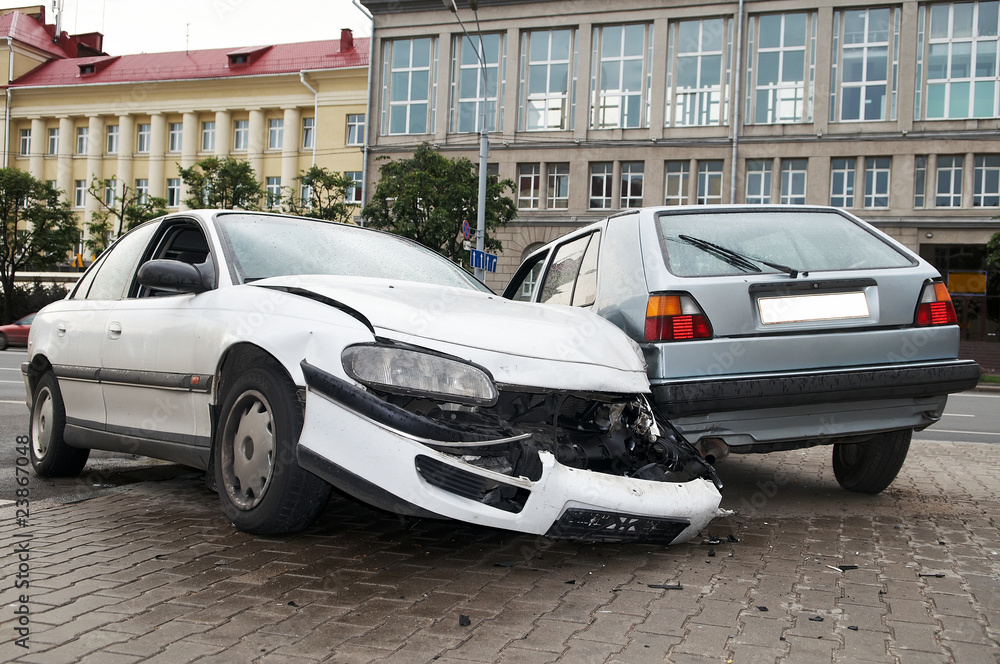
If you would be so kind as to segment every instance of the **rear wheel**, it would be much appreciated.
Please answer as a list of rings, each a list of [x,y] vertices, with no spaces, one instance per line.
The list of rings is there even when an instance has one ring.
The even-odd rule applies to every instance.
[[[297,531],[308,527],[325,507],[331,488],[327,482],[299,467],[296,456],[296,446],[303,423],[302,408],[297,399],[294,385],[280,366],[271,359],[240,373],[227,391],[219,417],[214,448],[216,482],[224,512],[239,529],[256,534],[277,534]]]
[[[31,460],[35,472],[43,477],[76,476],[81,472],[89,456],[90,450],[71,447],[64,442],[63,437],[65,426],[65,410],[56,379],[52,372],[47,372],[39,379],[34,391],[30,420]]]
[[[850,491],[873,494],[877,494],[887,488],[895,478],[902,466],[908,452],[913,430],[907,429],[879,434],[866,442],[853,444],[833,444],[833,468],[836,479],[842,487]]]

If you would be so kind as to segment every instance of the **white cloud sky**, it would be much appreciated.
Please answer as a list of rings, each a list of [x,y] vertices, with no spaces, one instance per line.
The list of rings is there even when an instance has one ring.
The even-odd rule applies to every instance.
[[[104,33],[104,50],[112,56],[145,52],[160,52],[298,42],[340,38],[341,28],[351,28],[357,37],[370,37],[370,21],[348,0],[196,0],[63,0],[62,29],[71,34],[97,31]],[[0,0],[0,8],[31,6],[31,2]],[[54,22],[53,0],[37,3],[45,5],[47,22]]]

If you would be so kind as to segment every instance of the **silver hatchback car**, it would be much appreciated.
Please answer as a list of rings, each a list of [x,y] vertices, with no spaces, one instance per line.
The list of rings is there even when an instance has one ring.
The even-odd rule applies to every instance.
[[[711,461],[732,453],[771,452],[833,443],[833,466],[837,480],[847,490],[877,494],[892,482],[906,457],[912,434],[939,420],[949,394],[976,386],[981,371],[974,361],[958,360],[959,330],[949,293],[938,272],[918,256],[862,220],[835,208],[795,206],[693,206],[627,210],[560,238],[528,256],[503,293],[509,299],[587,307],[622,328],[644,351],[656,407]]]

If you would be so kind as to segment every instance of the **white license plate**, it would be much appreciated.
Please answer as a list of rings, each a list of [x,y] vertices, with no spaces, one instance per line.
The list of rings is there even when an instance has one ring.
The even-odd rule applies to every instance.
[[[866,295],[862,292],[820,294],[793,296],[758,298],[758,306],[762,323],[766,325],[784,323],[847,319],[866,318],[870,315]]]

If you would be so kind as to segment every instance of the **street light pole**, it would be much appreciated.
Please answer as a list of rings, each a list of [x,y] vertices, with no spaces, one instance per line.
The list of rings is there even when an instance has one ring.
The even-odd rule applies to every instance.
[[[478,26],[478,0],[469,0],[469,4],[476,18],[478,39],[478,49],[458,14],[456,0],[442,0],[445,6],[454,13],[466,37],[474,46],[480,64],[482,97],[480,140],[478,198],[476,237],[476,248],[480,255],[485,251],[486,209],[487,185],[487,161],[489,151],[487,101],[488,95],[487,70],[481,30]],[[485,281],[485,270],[481,267],[474,267],[474,276],[481,281]]]

